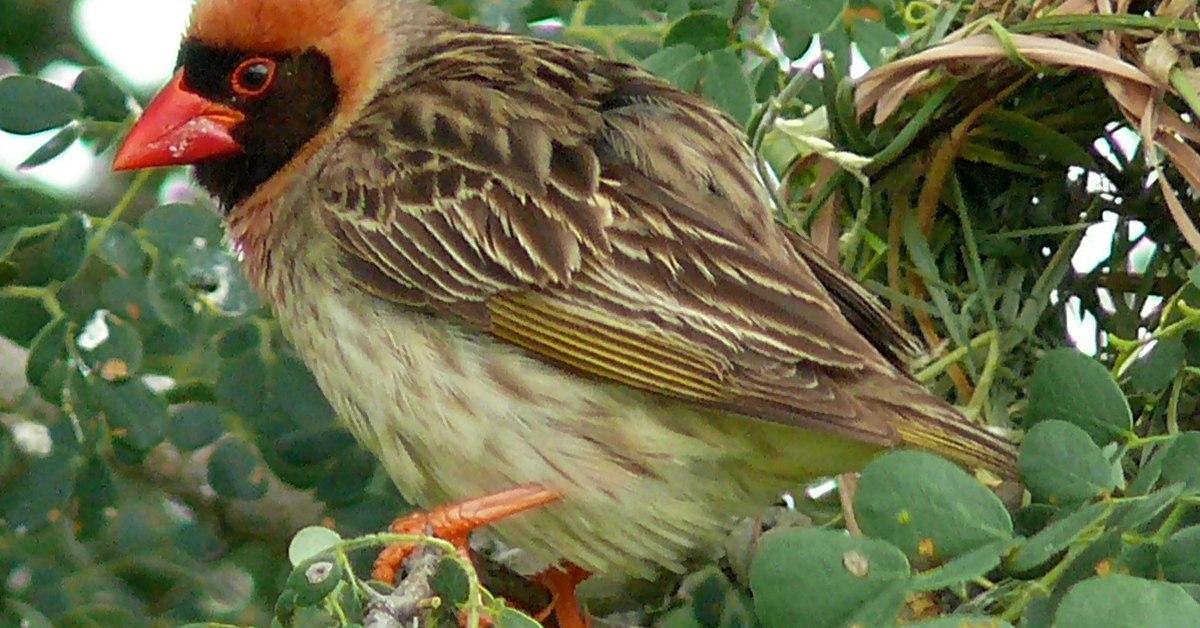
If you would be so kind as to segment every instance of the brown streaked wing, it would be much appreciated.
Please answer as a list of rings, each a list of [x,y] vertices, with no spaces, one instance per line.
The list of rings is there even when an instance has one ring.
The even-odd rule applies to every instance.
[[[847,385],[866,373],[895,374],[885,358],[846,320],[829,294],[773,222],[738,130],[713,108],[634,69],[559,45],[482,32],[453,33],[413,60],[327,156],[318,181],[328,225],[343,250],[347,267],[363,289],[381,298],[452,316],[551,362],[594,377],[766,419],[830,429],[881,444],[896,444],[900,434],[882,415],[867,411]]]

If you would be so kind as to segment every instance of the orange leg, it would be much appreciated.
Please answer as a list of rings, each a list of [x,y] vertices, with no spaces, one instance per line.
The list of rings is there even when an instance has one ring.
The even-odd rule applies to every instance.
[[[543,622],[553,613],[559,628],[590,628],[592,624],[591,617],[584,612],[576,596],[576,587],[592,574],[573,563],[566,563],[562,568],[552,567],[534,577],[535,580],[547,588],[552,596],[550,604],[535,617],[539,622]]]
[[[401,534],[429,534],[445,540],[455,545],[463,556],[469,557],[469,535],[474,530],[523,512],[559,501],[562,494],[537,484],[527,484],[503,491],[438,507],[426,512],[418,512],[396,519],[389,528],[391,532]],[[392,584],[399,569],[416,546],[409,544],[399,544],[387,547],[379,555],[374,563],[373,578]]]

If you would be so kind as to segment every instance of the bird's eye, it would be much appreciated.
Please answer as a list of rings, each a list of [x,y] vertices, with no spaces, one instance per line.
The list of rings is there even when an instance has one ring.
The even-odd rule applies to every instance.
[[[272,60],[265,58],[251,58],[240,63],[231,75],[231,87],[236,94],[246,97],[254,97],[262,95],[270,86],[274,80],[276,63]]]

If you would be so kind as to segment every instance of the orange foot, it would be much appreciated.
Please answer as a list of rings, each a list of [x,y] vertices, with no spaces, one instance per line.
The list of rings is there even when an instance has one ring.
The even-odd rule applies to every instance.
[[[503,491],[438,507],[427,512],[418,512],[396,519],[389,528],[391,532],[401,534],[430,534],[454,544],[460,553],[469,559],[469,535],[475,529],[497,522],[514,515],[561,500],[561,494],[537,484],[527,484]],[[389,583],[394,583],[397,572],[407,558],[417,547],[412,544],[399,544],[386,547],[376,559],[372,575],[376,579]]]
[[[584,612],[576,596],[576,587],[592,574],[573,563],[567,563],[562,567],[551,567],[533,578],[550,591],[552,598],[548,606],[535,616],[542,624],[553,613],[559,628],[590,628],[592,624],[591,617]]]

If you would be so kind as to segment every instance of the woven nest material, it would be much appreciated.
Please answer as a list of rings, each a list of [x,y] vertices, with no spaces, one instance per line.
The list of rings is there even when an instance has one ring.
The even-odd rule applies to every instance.
[[[1006,25],[994,15],[974,21],[949,35],[932,47],[877,68],[858,81],[855,104],[860,117],[872,113],[876,125],[889,119],[907,98],[913,95],[936,68],[946,69],[956,73],[984,70],[1011,60],[1029,67],[1040,65],[1091,73],[1097,75],[1119,110],[1144,141],[1145,154],[1172,217],[1188,244],[1200,253],[1200,232],[1162,170],[1162,157],[1166,157],[1190,186],[1200,190],[1200,130],[1194,125],[1200,105],[1200,71],[1193,66],[1192,53],[1200,43],[1200,27],[1195,0],[1172,0],[1158,4],[1151,16],[1130,13],[1130,0],[1067,0],[1058,4],[1040,3],[1022,21]],[[1155,17],[1154,26],[1169,24],[1170,28],[1137,28]],[[1090,42],[1081,32],[1099,32]],[[1090,22],[1079,18],[1087,16],[1100,18]],[[1026,35],[1020,31],[1041,31]]]

